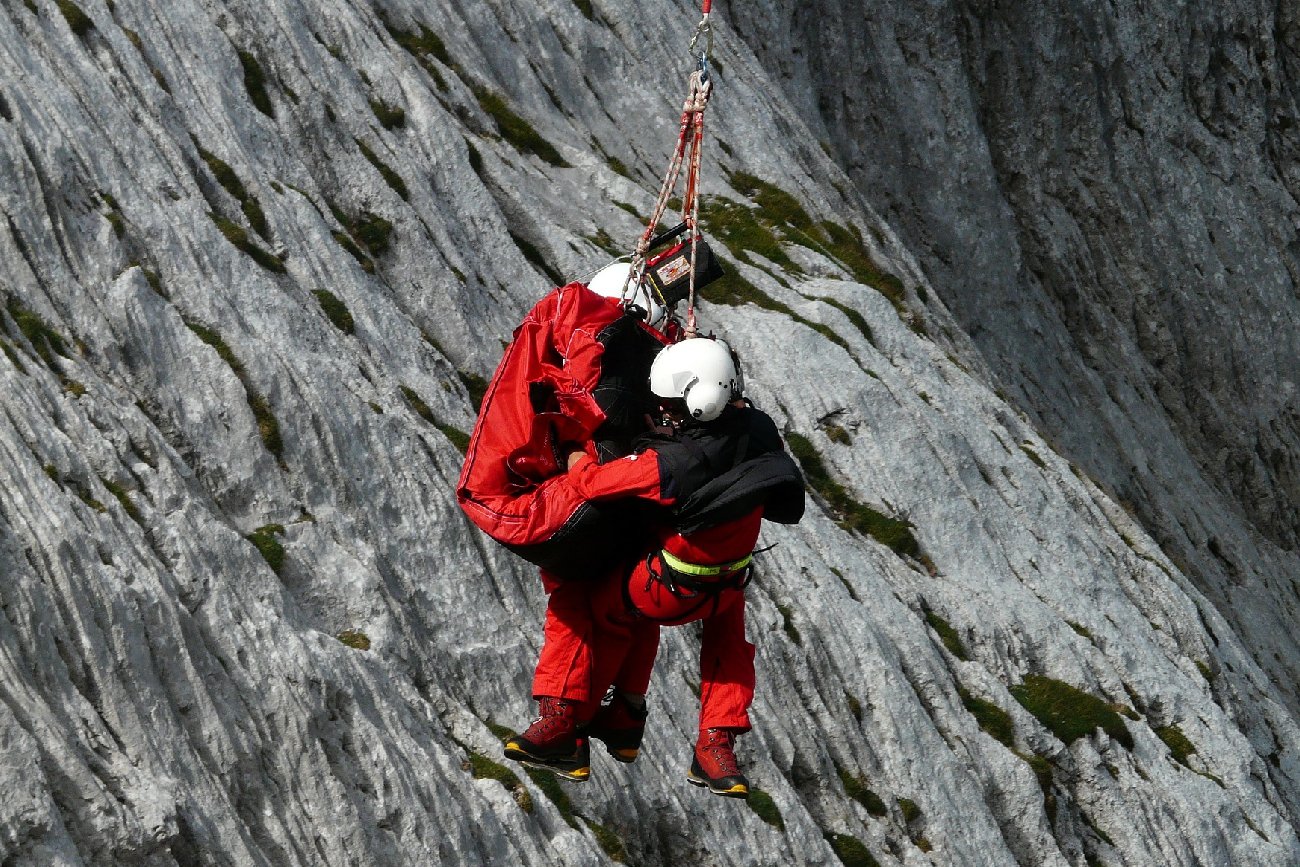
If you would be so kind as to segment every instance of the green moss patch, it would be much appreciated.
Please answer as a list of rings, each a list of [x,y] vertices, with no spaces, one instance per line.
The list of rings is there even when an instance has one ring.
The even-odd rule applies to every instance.
[[[393,106],[378,98],[373,98],[369,103],[373,113],[385,129],[404,128],[406,120],[406,113],[404,109],[398,106]]]
[[[901,280],[886,272],[871,260],[858,232],[829,221],[815,222],[794,196],[773,184],[748,173],[738,172],[728,175],[731,186],[748,198],[753,207],[718,197],[709,197],[701,202],[701,220],[736,256],[742,256],[744,250],[751,250],[785,269],[799,272],[781,248],[782,243],[793,243],[809,248],[838,262],[860,282],[881,291],[902,312],[904,294]]]
[[[873,333],[869,325],[860,312],[837,300],[827,297],[820,297],[819,299],[842,312],[865,338],[870,343],[874,344]]]
[[[260,436],[265,446],[277,459],[283,463],[283,444],[277,419],[271,409],[268,401],[253,385],[244,366],[217,332],[200,324],[187,319],[185,323],[202,341],[213,348],[240,381],[245,390],[247,402],[256,422]]]
[[[70,357],[65,340],[36,313],[25,306],[15,296],[6,296],[6,310],[23,337],[30,345],[39,358],[53,371],[58,372],[54,356]]]
[[[782,249],[782,237],[778,235],[772,220],[766,217],[759,208],[717,196],[702,196],[699,203],[699,212],[701,223],[712,237],[717,238],[738,260],[754,262],[748,253],[755,253],[789,273],[803,273]]]
[[[403,385],[399,387],[404,397],[413,410],[423,419],[431,424],[444,434],[463,455],[467,452],[470,438],[468,434],[451,425],[440,422],[429,407],[413,389]]]
[[[347,629],[335,636],[342,643],[351,648],[362,651],[368,651],[371,647],[371,641],[365,633],[354,629]]]
[[[248,51],[240,50],[237,53],[243,72],[243,81],[246,89],[255,107],[264,114],[271,118],[275,117],[274,106],[266,89],[266,80],[264,72],[257,57]]]
[[[330,322],[343,333],[351,335],[355,330],[355,324],[350,311],[342,300],[327,289],[316,289],[313,293]]]
[[[67,479],[66,484],[78,497],[85,504],[97,512],[102,513],[107,512],[107,507],[93,496],[88,486],[72,479]]]
[[[530,779],[547,797],[560,813],[562,818],[573,828],[578,829],[577,819],[573,809],[572,802],[562,788],[562,784],[557,776],[547,771],[534,768],[526,768],[525,770]]]
[[[258,528],[246,537],[255,547],[267,563],[277,575],[281,574],[285,561],[285,551],[278,538],[285,533],[283,525],[277,524],[269,524]]]
[[[1188,758],[1197,752],[1196,748],[1177,725],[1171,725],[1152,729],[1155,733],[1169,749],[1172,757],[1181,764],[1188,766]]]
[[[332,235],[338,243],[358,261],[367,273],[375,273],[375,260],[384,254],[390,248],[393,225],[390,221],[371,212],[365,211],[358,215],[349,215],[333,203],[329,203],[330,211],[345,231],[333,231]]]
[[[879,867],[879,862],[875,859],[862,841],[848,834],[826,833],[825,838],[838,859],[847,867]]]
[[[135,522],[142,525],[143,521],[141,514],[129,496],[128,491],[120,484],[108,478],[102,478],[101,482],[105,487],[118,501],[128,516]]]
[[[387,184],[405,201],[409,199],[409,190],[403,178],[390,166],[377,156],[373,150],[363,141],[357,138],[356,143],[363,156],[376,168]]]
[[[868,787],[867,782],[864,778],[852,774],[837,765],[837,774],[848,796],[862,805],[870,815],[880,817],[887,815],[887,805],[875,792]]]
[[[922,812],[916,802],[910,799],[904,798],[898,798],[896,801],[902,813],[904,820],[909,824],[920,819]]]
[[[1011,715],[993,702],[981,698],[972,694],[963,687],[959,687],[959,695],[965,709],[973,715],[982,730],[1009,748],[1013,749],[1015,742],[1014,724]]]
[[[945,647],[952,655],[962,660],[968,660],[969,656],[956,630],[942,618],[933,611],[927,610],[924,615],[928,624],[936,631]]]
[[[1130,750],[1133,746],[1132,736],[1117,712],[1104,701],[1064,682],[1038,675],[1027,675],[1021,685],[1010,688],[1013,697],[1064,743],[1068,744],[1101,728],[1111,737]]]
[[[906,521],[889,517],[853,499],[846,489],[830,476],[820,456],[807,438],[791,431],[786,436],[791,452],[799,462],[808,485],[819,494],[835,514],[841,526],[867,535],[901,555],[916,558],[920,556],[920,545],[911,532],[912,525]]]
[[[492,118],[502,138],[520,151],[534,155],[551,165],[563,168],[570,167],[555,148],[530,125],[527,121],[512,110],[501,95],[480,85],[472,88],[481,109]]]
[[[241,204],[241,209],[255,232],[264,239],[270,240],[269,227],[260,203],[247,189],[240,178],[228,164],[200,146],[199,153],[220,185]]]
[[[746,803],[755,814],[765,822],[780,831],[784,832],[784,823],[778,808],[768,793],[755,787],[751,787]]]
[[[509,233],[511,238],[526,260],[543,272],[552,282],[554,286],[563,286],[568,282],[563,275],[548,262],[537,247],[513,231]]]
[[[222,234],[231,244],[254,260],[258,265],[273,273],[281,274],[287,271],[283,262],[278,258],[252,241],[249,237],[246,230],[232,221],[213,212],[209,212],[209,216]]]
[[[95,27],[93,20],[77,5],[71,0],[56,0],[57,7],[72,31],[77,36],[83,38],[89,34]]]
[[[381,10],[377,10],[382,22],[392,38],[416,60],[435,82],[439,90],[446,90],[446,83],[438,70],[430,61],[431,57],[459,73],[459,69],[450,56],[441,38],[423,24],[419,25],[419,31],[409,31],[396,26]]]
[[[619,835],[607,827],[583,816],[582,820],[592,832],[601,848],[613,863],[627,863],[627,854],[625,845]]]

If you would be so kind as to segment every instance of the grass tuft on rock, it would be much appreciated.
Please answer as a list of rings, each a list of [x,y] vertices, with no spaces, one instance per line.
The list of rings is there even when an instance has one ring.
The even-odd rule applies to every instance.
[[[393,225],[390,221],[366,210],[355,216],[350,215],[330,202],[330,211],[346,232],[332,232],[333,236],[360,264],[367,273],[375,273],[375,259],[379,258],[390,248]]]
[[[468,434],[453,426],[439,421],[429,407],[415,391],[402,384],[399,388],[404,397],[413,410],[423,419],[431,424],[444,434],[463,455],[467,452],[470,439]]]
[[[956,630],[942,618],[933,611],[927,610],[924,615],[928,624],[936,631],[945,647],[954,656],[962,660],[968,660],[969,656]]]
[[[882,817],[887,815],[888,809],[884,801],[872,790],[868,787],[865,779],[850,773],[845,769],[837,765],[836,769],[840,780],[848,796],[862,805],[871,816]]]
[[[601,848],[612,862],[619,863],[627,863],[627,854],[625,844],[618,834],[609,828],[582,815],[582,820],[592,832]]]
[[[264,72],[258,59],[249,51],[239,50],[237,54],[243,70],[243,81],[246,89],[255,107],[262,113],[271,118],[275,119],[275,110],[266,88],[266,81]]]
[[[277,420],[273,413],[267,400],[253,385],[244,366],[217,332],[198,323],[185,319],[185,324],[202,341],[214,349],[218,355],[230,368],[245,389],[247,403],[258,427],[259,435],[267,449],[283,464],[283,445]]]
[[[380,98],[374,98],[369,101],[372,111],[383,127],[388,130],[404,127],[406,122],[406,111],[399,106],[390,105]]]
[[[1195,745],[1190,741],[1182,730],[1176,724],[1153,729],[1154,732],[1169,749],[1172,757],[1181,764],[1190,767],[1187,759],[1192,755],[1198,753]]]
[[[554,286],[563,286],[568,282],[563,275],[548,262],[538,248],[526,239],[512,231],[509,235],[526,260],[545,274],[552,282]]]
[[[825,838],[837,857],[845,867],[879,867],[879,862],[875,859],[862,841],[851,835],[835,833],[826,833]]]
[[[247,231],[237,224],[227,218],[209,211],[209,216],[222,234],[231,244],[254,260],[258,265],[273,273],[284,274],[287,270],[283,262],[278,258],[252,241],[249,237]]]
[[[279,576],[284,566],[286,554],[283,547],[277,537],[283,535],[285,531],[283,525],[277,524],[268,524],[256,529],[245,538],[251,542],[274,572]]]
[[[356,143],[364,157],[373,165],[388,185],[405,201],[409,200],[409,190],[403,178],[390,166],[377,156],[373,150],[362,140],[356,139]]]
[[[1133,748],[1133,738],[1118,713],[1104,701],[1064,682],[1039,675],[1028,675],[1020,685],[1011,688],[1011,695],[1059,739],[1068,745],[1081,737],[1089,735],[1099,728],[1128,749]]]
[[[52,328],[36,313],[22,304],[17,297],[9,295],[6,299],[6,310],[21,334],[39,357],[51,370],[57,372],[55,355],[70,358],[65,339]]]
[[[313,290],[313,294],[317,299],[323,311],[332,324],[343,333],[350,335],[355,333],[355,325],[352,315],[344,302],[330,291],[325,289]]]
[[[368,651],[371,647],[371,641],[365,633],[354,629],[347,629],[335,636],[342,643],[351,648],[362,651]]]
[[[916,558],[920,556],[920,544],[911,532],[912,525],[906,521],[889,517],[853,499],[846,489],[831,477],[811,441],[798,433],[790,432],[786,436],[791,452],[799,462],[807,483],[827,504],[838,519],[840,526],[869,536],[902,556]]]
[[[485,87],[473,86],[472,89],[481,109],[492,118],[502,138],[520,151],[534,155],[551,165],[562,168],[570,167],[553,145],[538,133],[531,124],[512,110],[500,94]]]
[[[126,513],[135,523],[143,525],[143,519],[138,509],[130,498],[128,492],[125,487],[111,479],[101,477],[101,482],[105,487],[118,501]]]
[[[78,38],[85,38],[95,27],[93,20],[72,0],[56,0],[57,7],[72,31]]]
[[[972,714],[983,731],[1010,749],[1014,749],[1015,741],[1014,723],[1010,714],[995,703],[974,695],[963,687],[959,687],[959,695],[966,710]]]
[[[782,817],[776,804],[768,793],[756,787],[751,787],[746,803],[757,816],[768,824],[783,832],[785,828]]]
[[[574,829],[578,828],[577,819],[574,813],[572,803],[568,796],[564,791],[558,777],[550,772],[534,768],[524,768],[530,779],[547,797],[560,813],[567,824]]]
[[[265,240],[270,240],[270,230],[264,213],[259,201],[247,189],[240,178],[228,164],[200,146],[199,153],[220,185],[241,204],[241,209],[255,232]]]

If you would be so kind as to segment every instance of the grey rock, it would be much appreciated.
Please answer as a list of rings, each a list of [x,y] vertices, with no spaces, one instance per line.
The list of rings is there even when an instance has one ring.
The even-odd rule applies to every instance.
[[[531,569],[482,537],[454,506],[458,435],[473,427],[472,386],[489,377],[516,322],[552,279],[586,274],[635,240],[675,133],[694,15],[660,0],[629,10],[598,3],[60,3],[32,0],[0,11],[0,294],[0,786],[0,861],[11,865],[605,864],[616,838],[631,863],[836,864],[832,842],[855,838],[882,864],[1300,864],[1300,728],[1295,717],[1294,530],[1294,295],[1286,229],[1294,198],[1294,20],[1242,1],[1217,18],[1084,4],[1067,15],[951,7],[756,6],[720,13],[705,192],[741,201],[739,170],[790,192],[814,220],[839,224],[895,283],[865,276],[833,250],[784,245],[792,265],[727,252],[730,265],[771,301],[700,310],[744,355],[752,398],[813,447],[846,498],[908,522],[920,548],[905,555],[844,524],[843,509],[818,498],[798,528],[769,527],[749,611],[761,686],[740,758],[784,825],[683,784],[696,722],[696,633],[666,631],[642,759],[629,768],[596,758],[594,780],[556,803],[533,777],[499,766],[498,726],[524,726],[545,598]],[[1012,695],[1029,674],[1065,682],[1127,712],[1118,727],[1058,738]],[[1200,130],[1156,98],[1171,74],[1143,40],[1214,70],[1164,98],[1196,109]],[[492,92],[555,150],[501,133]],[[1016,63],[1023,92],[980,68]],[[1245,352],[1265,325],[1276,337],[1270,357]],[[1135,130],[1118,122],[1128,104],[1152,107]],[[1115,136],[1092,145],[1100,105]],[[1068,98],[1084,79],[1105,93]]]

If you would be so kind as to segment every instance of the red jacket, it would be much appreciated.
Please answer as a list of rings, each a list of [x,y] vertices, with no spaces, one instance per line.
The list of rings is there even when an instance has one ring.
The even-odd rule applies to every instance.
[[[601,379],[605,341],[625,314],[617,301],[593,293],[582,283],[572,283],[556,289],[539,301],[518,327],[487,389],[469,444],[457,488],[458,503],[471,521],[488,535],[545,568],[574,571],[597,569],[602,558],[613,553],[609,519],[569,484],[559,464],[561,443],[587,444],[606,418],[592,394]],[[638,321],[637,332],[663,344],[667,340]],[[611,552],[604,552],[601,542],[610,541]]]

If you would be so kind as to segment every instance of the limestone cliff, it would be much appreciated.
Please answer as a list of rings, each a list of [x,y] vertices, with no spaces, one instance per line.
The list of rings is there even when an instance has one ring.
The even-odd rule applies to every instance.
[[[1122,13],[1101,2],[1015,13],[998,4],[760,4],[720,11],[706,168],[706,226],[734,273],[703,312],[745,355],[750,396],[775,417],[808,472],[816,503],[798,528],[768,527],[749,609],[761,687],[740,756],[762,794],[747,805],[707,796],[683,782],[695,726],[698,638],[688,627],[665,634],[642,759],[626,767],[597,756],[592,783],[569,787],[498,765],[500,728],[524,726],[544,598],[533,572],[464,521],[451,494],[476,397],[522,312],[555,281],[583,276],[632,244],[657,189],[689,68],[690,3],[551,0],[541,3],[10,0],[0,17],[0,685],[0,861],[11,865],[556,864],[1300,864],[1300,726],[1294,713],[1295,447],[1295,12],[1247,2]]]

